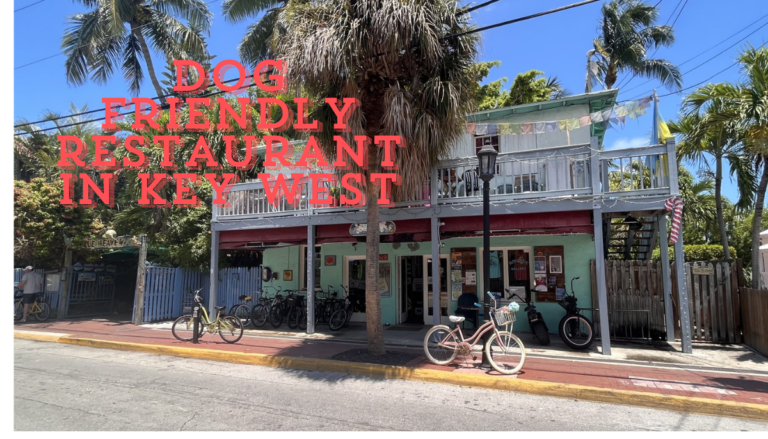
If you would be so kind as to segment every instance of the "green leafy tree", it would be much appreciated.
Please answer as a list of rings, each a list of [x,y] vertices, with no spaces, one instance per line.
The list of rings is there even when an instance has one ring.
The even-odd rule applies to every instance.
[[[718,112],[709,115],[708,122],[714,124],[725,122],[734,123],[743,134],[743,141],[749,152],[755,156],[754,163],[755,173],[760,175],[755,197],[755,211],[752,224],[752,238],[751,263],[752,273],[759,273],[759,260],[760,234],[765,202],[765,194],[768,187],[768,167],[765,162],[768,157],[768,47],[754,48],[750,46],[742,52],[738,59],[742,76],[741,80],[735,84],[727,83],[709,84],[697,90],[685,99],[684,104],[689,111],[698,111],[719,101],[723,102]],[[752,288],[760,288],[760,276],[752,276]]]
[[[77,207],[67,207],[59,204],[64,184],[60,181],[47,181],[43,178],[33,178],[30,182],[14,181],[14,256],[16,266],[30,265],[47,268],[60,268],[63,263],[65,248],[65,239],[71,239],[73,248],[83,247],[85,238],[99,237],[104,228],[98,217],[96,209]]]
[[[481,62],[474,65],[473,70],[478,82],[473,88],[479,110],[484,110],[545,101],[562,97],[568,94],[556,77],[549,78],[543,77],[544,73],[537,70],[531,70],[527,72],[518,74],[508,90],[503,89],[508,79],[504,77],[486,84],[481,84],[489,75],[492,68],[501,66],[500,60],[490,62]]]
[[[200,32],[209,32],[212,16],[204,0],[75,0],[92,10],[69,17],[70,26],[62,37],[62,47],[66,56],[66,76],[69,83],[79,85],[89,78],[100,84],[105,84],[117,68],[121,68],[123,76],[128,83],[130,92],[138,94],[144,77],[143,61],[156,93],[161,97],[164,93],[156,75],[147,40],[151,42],[153,48],[167,57],[178,59],[188,59],[206,52],[205,44]]]
[[[730,122],[710,123],[705,120],[712,114],[718,114],[724,103],[721,99],[708,106],[704,115],[695,112],[683,115],[678,121],[670,123],[670,131],[682,135],[682,140],[678,145],[678,160],[687,160],[702,168],[707,176],[714,179],[714,192],[720,243],[725,250],[724,257],[730,259],[728,238],[723,205],[725,201],[722,196],[723,160],[728,162],[731,176],[735,175],[740,197],[738,207],[743,209],[751,205],[754,199],[755,179],[750,155],[745,149],[736,125]],[[714,164],[714,172],[712,172],[707,156],[711,157]]]
[[[658,18],[658,11],[655,6],[651,6],[640,0],[613,0],[603,5],[599,28],[600,34],[593,42],[597,58],[597,63],[600,73],[603,77],[606,88],[611,89],[616,82],[620,73],[625,72],[638,76],[658,79],[669,89],[679,89],[682,83],[682,76],[678,68],[669,61],[662,59],[650,59],[647,51],[670,45],[675,41],[672,26],[658,26],[654,24]]]
[[[473,34],[444,38],[470,30],[468,14],[456,14],[458,6],[456,0],[434,0],[415,2],[396,0],[359,0],[350,2],[319,1],[315,2],[293,1],[277,13],[275,56],[286,61],[285,75],[290,83],[300,83],[309,97],[355,97],[362,103],[349,120],[350,133],[333,132],[334,114],[327,105],[313,106],[313,118],[323,123],[324,131],[317,134],[329,157],[336,157],[333,136],[341,134],[350,145],[355,135],[364,135],[372,139],[378,135],[400,135],[408,148],[398,148],[395,159],[402,185],[393,188],[393,200],[398,201],[422,187],[439,158],[464,131],[465,115],[475,108],[471,90],[476,81],[472,67],[477,54],[477,36]],[[367,183],[366,190],[367,235],[366,240],[366,308],[368,347],[373,355],[384,353],[380,296],[378,288],[379,220],[378,184]],[[368,182],[372,173],[380,172],[384,149],[371,144],[368,153],[368,170],[353,166],[352,172],[360,172]]]
[[[226,20],[235,23],[248,19],[257,18],[263,11],[263,14],[256,23],[250,25],[238,46],[238,51],[242,61],[252,67],[262,60],[270,58],[275,42],[275,27],[278,21],[278,17],[288,4],[288,0],[225,0],[222,4],[222,14]]]

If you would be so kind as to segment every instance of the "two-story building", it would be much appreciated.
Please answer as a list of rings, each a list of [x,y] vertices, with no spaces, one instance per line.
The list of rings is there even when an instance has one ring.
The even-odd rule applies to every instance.
[[[604,262],[609,252],[620,252],[642,260],[650,257],[656,238],[660,237],[662,257],[668,269],[665,202],[678,194],[677,173],[674,143],[619,150],[603,150],[604,126],[589,115],[611,111],[618,91],[609,90],[537,103],[478,112],[467,116],[468,131],[433,171],[422,188],[407,201],[380,210],[380,221],[386,222],[381,239],[379,279],[383,323],[393,325],[404,323],[431,324],[445,323],[457,307],[462,294],[475,294],[482,301],[482,184],[477,175],[477,151],[484,145],[491,145],[498,151],[497,174],[490,184],[491,238],[490,288],[495,292],[512,291],[537,304],[551,332],[557,332],[557,324],[565,312],[557,303],[576,276],[573,286],[581,307],[592,308],[602,334],[609,334]],[[344,291],[359,303],[352,320],[364,321],[365,259],[365,234],[355,233],[356,225],[366,223],[365,208],[308,206],[307,187],[297,204],[268,204],[261,181],[236,184],[229,195],[229,207],[213,207],[211,273],[218,272],[218,250],[263,252],[263,264],[276,275],[262,285],[306,291],[311,298],[317,289]],[[684,351],[691,351],[685,285],[681,275],[679,280]],[[673,340],[671,282],[668,271],[665,278],[667,338]],[[621,234],[614,233],[613,223],[634,223]],[[211,278],[211,304],[217,304],[215,275]],[[517,319],[515,331],[528,331],[526,319]],[[603,353],[610,354],[610,337],[602,337]],[[590,274],[590,260],[596,260],[596,280]],[[593,283],[597,289],[598,303],[592,303]],[[682,255],[682,238],[676,244],[677,255]],[[683,272],[680,258],[677,273]]]

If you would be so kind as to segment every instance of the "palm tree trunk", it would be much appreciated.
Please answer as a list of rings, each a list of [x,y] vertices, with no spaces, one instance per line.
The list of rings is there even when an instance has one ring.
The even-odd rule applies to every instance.
[[[763,172],[758,187],[757,191],[755,211],[753,219],[752,234],[752,244],[751,253],[752,259],[751,263],[752,275],[752,281],[751,285],[753,289],[759,289],[761,280],[759,258],[760,236],[765,199],[766,189],[768,186],[768,164],[766,161],[768,157],[764,156],[762,158]]]
[[[379,278],[379,223],[378,186],[369,181],[366,186],[367,200],[366,269],[366,314],[368,349],[371,355],[381,355],[385,353],[381,315],[381,299],[378,286]],[[376,160],[378,156],[376,145],[369,145],[369,172],[375,172],[379,164]]]
[[[131,31],[138,41],[140,45],[150,78],[161,104],[166,104],[166,99],[162,96],[165,94],[156,76],[150,52],[146,42],[141,32],[134,23],[131,23]]]
[[[720,232],[720,240],[723,247],[724,259],[729,260],[731,259],[727,233],[725,226],[722,202],[721,190],[722,188],[722,156],[716,156],[715,195],[716,212],[719,230]]]
[[[606,73],[605,80],[605,85],[606,89],[612,89],[617,80],[617,72],[615,67],[611,64],[608,69]]]

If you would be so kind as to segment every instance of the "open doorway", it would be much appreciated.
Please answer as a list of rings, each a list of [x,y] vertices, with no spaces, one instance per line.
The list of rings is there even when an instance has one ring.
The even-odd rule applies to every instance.
[[[424,322],[423,310],[424,310],[423,262],[424,260],[422,256],[402,256],[400,259],[400,284],[398,289],[399,293],[398,305],[399,307],[399,323],[416,324],[422,325]]]

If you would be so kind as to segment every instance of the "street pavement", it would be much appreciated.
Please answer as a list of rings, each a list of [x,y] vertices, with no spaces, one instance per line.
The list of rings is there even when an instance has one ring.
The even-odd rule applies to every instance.
[[[768,423],[514,393],[427,383],[364,377],[335,373],[289,370],[30,341],[16,339],[14,343],[14,430],[664,430],[768,430]]]

